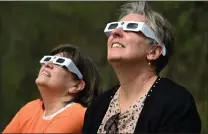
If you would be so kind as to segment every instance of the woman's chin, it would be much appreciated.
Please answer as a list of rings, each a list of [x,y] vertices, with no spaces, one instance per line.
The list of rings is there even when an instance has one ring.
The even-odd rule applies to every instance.
[[[122,57],[120,56],[108,56],[108,58],[107,58],[109,62],[118,62],[122,60]]]
[[[35,80],[36,85],[39,87],[47,87],[48,84],[47,83],[45,80],[38,78]]]

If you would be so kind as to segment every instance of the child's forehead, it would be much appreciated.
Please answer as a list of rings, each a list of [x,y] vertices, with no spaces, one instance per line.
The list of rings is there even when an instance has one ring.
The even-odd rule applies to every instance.
[[[52,56],[58,56],[67,58],[71,58],[71,54],[67,52],[60,52]]]
[[[63,52],[60,52],[54,55],[52,56],[58,56],[63,57],[64,56]]]

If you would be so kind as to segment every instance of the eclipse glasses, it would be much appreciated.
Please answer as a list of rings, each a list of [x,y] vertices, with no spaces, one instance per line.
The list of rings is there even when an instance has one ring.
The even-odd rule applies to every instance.
[[[83,76],[79,70],[76,66],[71,59],[63,57],[57,56],[52,56],[46,55],[48,56],[44,56],[40,61],[41,64],[45,64],[47,62],[52,61],[52,63],[60,66],[64,66],[71,72],[76,74],[79,78],[79,79],[83,79]]]
[[[139,31],[143,33],[145,36],[155,40],[162,48],[162,55],[165,56],[166,54],[166,49],[164,44],[155,36],[154,32],[150,29],[148,25],[147,25],[143,22],[127,21],[123,21],[119,22],[112,22],[107,24],[104,31],[107,36],[111,36],[110,35],[114,29],[121,27],[124,31],[139,32]]]

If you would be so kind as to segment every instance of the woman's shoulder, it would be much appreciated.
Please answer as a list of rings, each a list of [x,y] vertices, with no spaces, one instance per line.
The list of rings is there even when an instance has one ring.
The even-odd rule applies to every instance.
[[[152,91],[148,93],[147,97],[145,101],[144,108],[145,113],[149,113],[147,111],[151,112],[152,115],[161,115],[162,117],[166,116],[163,114],[163,115],[161,114],[165,112],[167,113],[177,113],[178,115],[181,114],[181,115],[187,112],[187,111],[191,111],[197,115],[197,110],[195,100],[190,91],[189,91],[183,86],[179,84],[168,78],[161,77],[161,78],[151,89]]]
[[[66,116],[64,117],[69,116],[71,117],[71,115],[76,116],[80,116],[80,117],[84,116],[86,109],[87,108],[78,103],[71,103],[67,105],[66,105],[65,109],[66,108],[62,114],[60,115],[62,116]]]
[[[28,120],[30,119],[35,115],[41,110],[42,103],[40,99],[36,99],[36,100],[31,101],[27,103],[22,107],[21,108],[18,112],[17,114],[19,119],[21,119],[24,123],[24,120]]]
[[[194,102],[194,98],[191,93],[186,87],[182,85],[177,83],[169,78],[161,77],[160,81],[156,84],[155,83],[155,87],[153,87],[151,95],[152,97],[150,98],[154,98],[158,100],[158,101],[156,102],[161,101],[161,103],[168,103],[166,104],[172,103],[179,104],[190,102]]]
[[[81,113],[81,114],[85,112],[87,108],[82,105],[79,103],[74,103],[72,106],[72,108],[73,112],[77,113]]]
[[[25,104],[20,110],[20,112],[24,114],[25,115],[26,114],[30,114],[38,112],[42,107],[42,101],[40,99],[36,99],[36,100],[31,101]]]
[[[183,126],[184,130],[189,131],[191,132],[194,126],[196,126],[195,130],[200,129],[200,117],[197,110],[196,104],[194,98],[189,90],[183,86],[179,84],[168,78],[161,78],[161,80],[152,88],[152,92],[146,99],[143,112],[143,120],[148,116],[154,116],[150,118],[157,119],[151,122],[159,123],[158,122],[158,121],[164,124],[160,124],[164,129],[164,125],[168,128],[173,130],[173,128],[175,129],[179,129],[175,127],[182,126]]]
[[[42,99],[35,99],[37,100],[33,100],[27,103],[26,104],[24,107],[31,107],[29,108],[34,107],[40,106],[41,107],[42,107],[42,103],[43,104],[41,100]]]
[[[25,104],[20,110],[20,111],[24,112],[22,111],[26,112],[29,111],[27,112],[32,112],[37,110],[35,109],[40,109],[42,106],[42,101],[40,99],[36,99],[36,100],[31,101]]]
[[[161,81],[160,79],[161,82],[158,83],[158,87],[159,91],[164,93],[164,95],[170,94],[172,96],[187,96],[191,95],[190,91],[184,86],[178,83],[177,83],[171,79],[169,78],[161,77]]]

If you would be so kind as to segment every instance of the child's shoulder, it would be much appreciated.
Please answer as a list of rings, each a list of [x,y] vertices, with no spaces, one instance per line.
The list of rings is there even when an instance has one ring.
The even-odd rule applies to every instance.
[[[27,104],[23,107],[31,110],[35,110],[32,108],[36,108],[35,109],[39,107],[41,108],[43,103],[42,102],[40,99],[36,99],[36,100],[31,101],[27,103]]]
[[[64,115],[67,116],[65,115],[72,116],[70,115],[79,116],[84,116],[85,112],[87,108],[78,103],[72,103],[67,105],[65,110],[64,111],[62,115]]]
[[[31,101],[24,105],[20,110],[21,113],[24,114],[30,114],[35,113],[41,109],[42,107],[42,101],[40,99],[36,99],[36,100]]]

